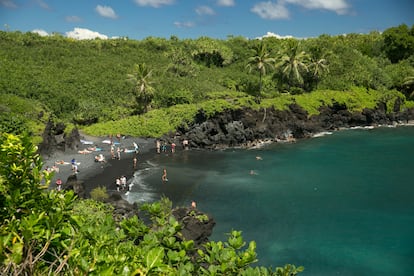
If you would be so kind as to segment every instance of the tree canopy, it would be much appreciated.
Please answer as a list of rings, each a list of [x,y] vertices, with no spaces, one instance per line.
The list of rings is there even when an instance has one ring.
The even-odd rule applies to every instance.
[[[355,87],[385,91],[395,89],[403,93],[408,100],[412,99],[413,87],[407,84],[407,79],[414,76],[413,27],[402,25],[387,30],[382,33],[374,32],[367,34],[349,34],[336,36],[322,35],[318,37],[305,39],[280,39],[273,37],[251,40],[241,37],[229,37],[224,40],[205,37],[181,40],[175,37],[169,39],[150,37],[142,40],[118,39],[75,40],[56,34],[44,37],[34,33],[8,32],[0,31],[0,94],[0,116],[6,117],[1,128],[16,131],[23,125],[38,125],[37,118],[42,118],[41,114],[66,122],[84,125],[117,121],[152,109],[167,108],[183,104],[201,104],[212,93],[223,93],[238,92],[269,99],[276,98],[285,93],[295,94],[316,92],[316,90],[328,90],[345,91]],[[13,97],[13,105],[18,103],[17,99],[30,102],[38,113],[32,116],[8,104]],[[134,66],[143,65],[151,77],[138,76]],[[259,74],[250,74],[245,67],[255,68],[253,62],[259,70]],[[135,76],[135,82],[128,81],[128,76]],[[263,59],[258,64],[258,56]]]

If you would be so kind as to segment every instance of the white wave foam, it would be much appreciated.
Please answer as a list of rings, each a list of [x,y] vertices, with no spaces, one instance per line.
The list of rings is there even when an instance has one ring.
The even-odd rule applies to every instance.
[[[322,137],[324,136],[333,134],[332,132],[328,132],[327,131],[323,132],[317,133],[312,136],[313,138]]]

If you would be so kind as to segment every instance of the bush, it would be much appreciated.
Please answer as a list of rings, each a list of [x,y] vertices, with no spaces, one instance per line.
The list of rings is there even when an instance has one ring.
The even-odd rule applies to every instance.
[[[102,201],[108,198],[109,198],[106,187],[95,187],[90,193],[91,198],[94,200],[98,201]]]
[[[182,226],[171,214],[172,202],[163,197],[159,202],[144,204],[140,210],[148,212],[149,221],[147,225],[135,216],[116,224],[112,214],[114,210],[112,206],[91,199],[85,200],[77,200],[73,192],[47,190],[52,175],[42,169],[43,164],[37,150],[26,136],[22,138],[9,134],[3,134],[0,138],[0,207],[0,275],[7,275],[293,275],[303,269],[288,265],[275,271],[270,268],[258,267],[254,269],[250,266],[256,261],[256,243],[252,241],[246,247],[240,231],[232,231],[227,241],[209,242],[197,251],[192,240],[184,240],[181,232]],[[104,194],[105,188],[94,189],[97,196]]]

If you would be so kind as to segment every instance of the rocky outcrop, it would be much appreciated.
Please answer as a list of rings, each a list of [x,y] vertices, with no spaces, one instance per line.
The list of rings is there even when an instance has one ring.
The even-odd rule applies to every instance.
[[[130,218],[134,216],[138,216],[138,207],[135,203],[133,204],[129,203],[127,200],[123,199],[121,195],[118,193],[112,193],[109,198],[104,201],[114,207],[113,214],[114,220],[119,223],[122,219],[126,219]]]
[[[74,175],[70,175],[65,183],[63,183],[62,188],[65,190],[73,190],[76,195],[80,198],[85,198],[86,196],[85,189],[83,181],[78,180],[76,174],[72,174]]]
[[[163,139],[170,142],[185,139],[189,141],[191,147],[198,148],[216,149],[230,147],[250,147],[266,141],[286,141],[296,138],[307,138],[319,132],[336,130],[336,129],[360,126],[382,125],[407,122],[414,119],[414,109],[409,109],[399,112],[400,104],[401,104],[398,98],[391,113],[387,113],[387,107],[385,103],[381,103],[374,109],[365,109],[360,112],[350,112],[345,104],[335,103],[329,106],[322,106],[318,115],[309,116],[307,112],[297,104],[291,104],[288,110],[276,110],[273,108],[255,110],[248,108],[236,110],[229,110],[216,115],[211,118],[207,118],[202,110],[198,113],[194,124],[178,129],[177,133],[163,137]]]
[[[208,238],[211,236],[215,223],[214,219],[194,208],[179,207],[172,210],[172,214],[180,224],[182,227],[180,233],[182,234],[177,236],[178,240],[193,240],[196,247],[204,243],[208,242]],[[113,214],[115,221],[119,223],[123,219],[131,218],[136,215],[136,216],[140,217],[138,211],[138,206],[136,203],[132,204],[122,198],[122,196],[118,193],[113,193],[109,198],[105,200],[106,203],[111,205],[114,207]],[[145,222],[148,218],[140,218]]]
[[[181,233],[184,240],[193,240],[196,247],[203,243],[208,242],[208,238],[211,236],[215,223],[214,219],[207,215],[201,212],[194,208],[180,207],[182,208],[175,208],[172,212],[173,215],[182,226]]]
[[[81,146],[80,139],[80,135],[78,129],[74,128],[68,136],[65,132],[66,126],[62,123],[53,124],[55,123],[51,120],[49,120],[46,126],[42,136],[43,139],[39,146],[39,151],[42,156],[49,156],[56,151],[78,150]]]

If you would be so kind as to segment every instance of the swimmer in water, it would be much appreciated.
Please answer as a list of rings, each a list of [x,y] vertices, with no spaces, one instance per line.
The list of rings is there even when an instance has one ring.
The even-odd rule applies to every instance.
[[[167,172],[165,168],[164,167],[163,172],[162,179],[163,183],[167,182],[168,180],[167,176]]]

